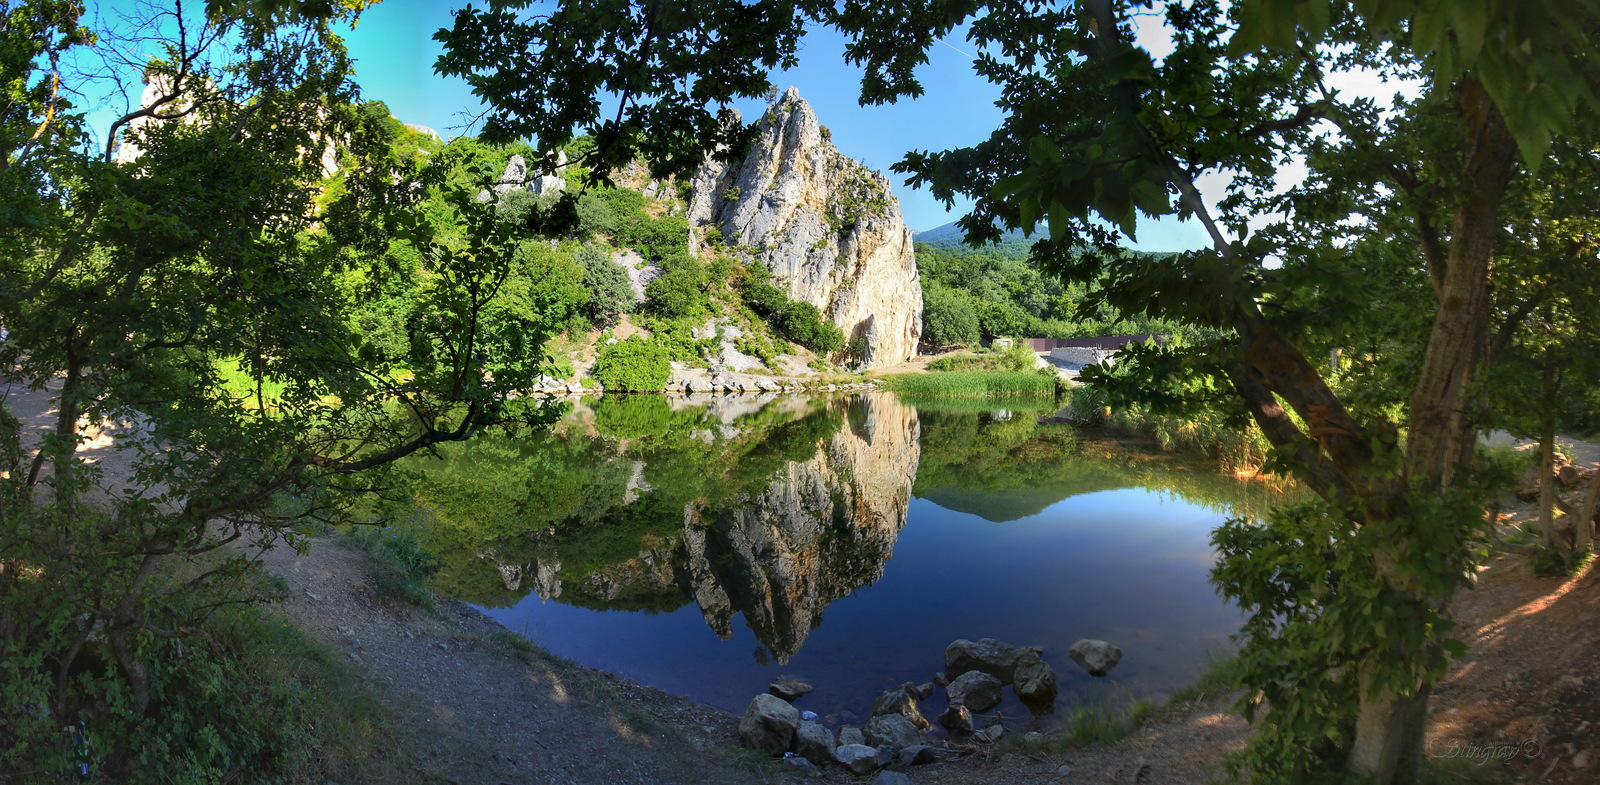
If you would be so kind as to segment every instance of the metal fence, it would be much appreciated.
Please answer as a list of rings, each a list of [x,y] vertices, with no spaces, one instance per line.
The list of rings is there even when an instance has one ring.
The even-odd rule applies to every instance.
[[[1164,334],[1139,334],[1115,336],[1068,338],[1032,338],[1024,339],[1034,352],[1045,352],[1060,348],[1086,348],[1110,350],[1119,350],[1128,344],[1143,343],[1153,338],[1157,344],[1165,344],[1169,337]]]

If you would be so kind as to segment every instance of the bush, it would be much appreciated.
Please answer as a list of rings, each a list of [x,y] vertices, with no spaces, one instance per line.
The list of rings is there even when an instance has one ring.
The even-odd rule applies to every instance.
[[[662,264],[666,271],[646,286],[646,299],[649,307],[662,316],[672,319],[696,318],[704,313],[706,300],[702,287],[702,271],[698,263],[684,256],[683,259]]]
[[[844,344],[843,333],[837,326],[823,319],[822,314],[815,306],[807,302],[789,302],[784,307],[781,316],[776,325],[779,331],[791,340],[824,355],[836,351]]]
[[[586,244],[574,253],[574,259],[583,269],[583,286],[588,290],[589,300],[586,311],[593,324],[603,326],[614,322],[619,314],[626,311],[633,303],[633,291],[627,272],[611,258],[602,248]]]
[[[826,320],[815,306],[807,302],[791,301],[785,292],[773,283],[770,270],[763,264],[753,263],[746,266],[741,289],[742,299],[756,314],[765,318],[772,327],[789,340],[823,354],[835,352],[844,345],[843,333],[838,327]]]
[[[634,392],[657,391],[663,390],[671,372],[671,359],[669,350],[642,339],[636,335],[626,340],[605,346],[600,352],[592,372],[606,390],[616,390]]]

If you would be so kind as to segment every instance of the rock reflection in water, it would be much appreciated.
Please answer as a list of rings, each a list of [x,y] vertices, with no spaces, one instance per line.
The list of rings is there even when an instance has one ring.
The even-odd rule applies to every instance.
[[[417,498],[430,513],[422,545],[443,560],[438,589],[489,609],[491,615],[556,653],[737,712],[776,674],[791,672],[816,685],[807,705],[821,714],[870,711],[872,695],[907,680],[920,681],[942,666],[943,647],[956,638],[994,637],[1042,648],[1069,696],[1097,688],[1064,654],[1080,636],[1110,639],[1129,652],[1112,680],[1146,698],[1187,681],[1240,621],[1206,582],[1212,556],[1206,535],[1226,515],[1258,516],[1278,490],[1219,472],[1214,464],[1146,450],[1077,429],[1014,403],[1001,412],[972,402],[917,401],[915,407],[882,393],[833,398],[722,396],[701,401],[650,396],[611,396],[575,405],[553,429],[448,446],[444,460],[421,461]]]
[[[739,613],[779,664],[797,652],[830,603],[879,578],[906,518],[918,462],[919,427],[915,409],[886,394],[827,400],[759,395],[671,401],[658,397],[614,397],[576,407],[551,434],[532,434],[520,442],[503,436],[458,450],[443,463],[429,461],[419,496],[437,523],[423,532],[425,545],[445,558],[440,584],[450,594],[487,606],[510,606],[528,594],[595,609],[669,611],[693,600],[718,638],[729,638]]]

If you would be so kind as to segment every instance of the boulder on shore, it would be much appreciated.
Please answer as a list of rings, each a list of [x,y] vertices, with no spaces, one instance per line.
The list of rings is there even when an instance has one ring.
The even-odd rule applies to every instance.
[[[794,745],[795,753],[820,766],[833,762],[836,745],[832,731],[816,722],[802,722],[795,736]]]
[[[760,750],[770,756],[779,756],[790,749],[801,722],[798,711],[788,702],[770,694],[761,694],[754,698],[739,723],[738,729],[741,740],[748,746]]]
[[[1001,701],[1002,682],[994,676],[980,671],[968,671],[952,682],[946,689],[950,704],[964,706],[972,711],[981,713],[997,706]]]
[[[1080,639],[1074,643],[1068,652],[1070,658],[1093,676],[1102,677],[1115,667],[1122,656],[1122,651],[1114,645],[1106,641],[1094,639]]]
[[[921,744],[923,740],[916,726],[905,715],[895,714],[885,714],[872,717],[865,726],[864,733],[868,744],[889,746],[901,749]]]
[[[965,706],[958,704],[951,704],[938,718],[938,722],[953,734],[970,734],[973,730],[973,722],[970,710]]]
[[[875,716],[892,714],[903,715],[919,729],[929,728],[931,724],[920,712],[918,706],[919,695],[917,687],[908,682],[899,687],[883,692],[876,701],[872,714]]]
[[[861,744],[843,744],[835,749],[835,759],[854,775],[863,776],[871,773],[881,768],[878,750],[874,747]]]

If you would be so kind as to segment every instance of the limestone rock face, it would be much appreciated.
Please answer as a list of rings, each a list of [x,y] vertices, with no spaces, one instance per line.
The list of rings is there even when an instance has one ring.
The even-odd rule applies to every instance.
[[[709,160],[695,175],[689,211],[692,250],[707,229],[718,229],[728,244],[756,248],[756,257],[788,284],[789,298],[812,303],[847,335],[865,341],[864,368],[888,366],[914,357],[922,329],[922,294],[910,230],[905,225],[886,177],[841,154],[825,136],[813,110],[792,87],[757,124],[760,135],[743,161],[732,165]]]

